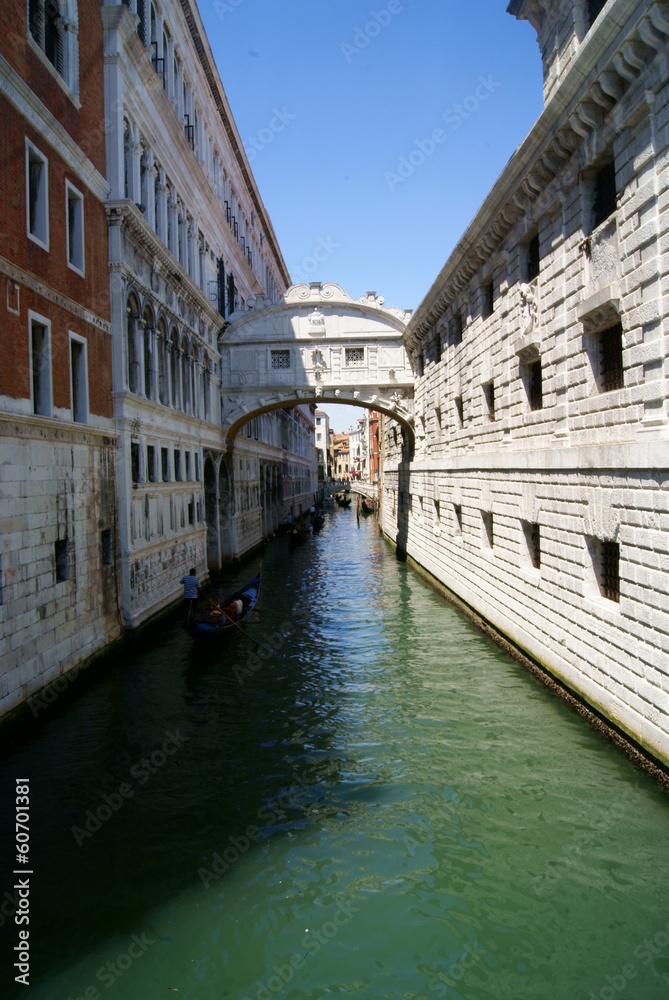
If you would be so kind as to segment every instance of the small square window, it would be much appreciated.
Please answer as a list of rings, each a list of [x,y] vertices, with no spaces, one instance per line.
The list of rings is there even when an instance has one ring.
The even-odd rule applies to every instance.
[[[490,381],[482,385],[489,421],[495,421],[495,399],[494,382]]]
[[[490,317],[494,311],[494,284],[492,280],[482,286],[482,314],[484,319]]]
[[[69,550],[68,538],[55,541],[55,565],[56,583],[63,582],[69,580],[70,573]]]
[[[67,257],[68,265],[82,275],[84,274],[84,202],[83,195],[67,181],[66,184],[67,219],[66,224],[67,246]]]
[[[29,237],[45,249],[49,250],[49,216],[48,193],[48,162],[46,158],[33,144],[26,140],[26,184],[27,206],[27,224]]]
[[[345,367],[349,368],[354,367],[363,367],[365,363],[365,352],[364,348],[345,348]]]
[[[600,389],[604,392],[624,388],[623,347],[622,323],[618,323],[606,329],[599,334],[600,374]]]
[[[492,549],[494,546],[494,531],[493,516],[492,512],[481,511],[483,533],[482,534],[482,542],[483,546]]]
[[[523,521],[521,523],[526,543],[528,556],[533,567],[537,569],[541,568],[541,542],[540,527],[538,523]]]
[[[290,370],[290,350],[271,350],[271,366],[272,370]]]
[[[525,268],[527,281],[530,282],[537,278],[540,272],[540,242],[538,232],[527,243],[525,249]]]

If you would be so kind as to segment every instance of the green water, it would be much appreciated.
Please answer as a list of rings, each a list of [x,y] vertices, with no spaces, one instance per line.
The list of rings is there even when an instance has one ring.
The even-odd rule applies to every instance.
[[[0,788],[8,822],[15,778],[29,776],[31,787],[31,986],[14,984],[11,956],[18,928],[1,916],[3,996],[27,996],[32,1000],[154,1000],[268,1000],[346,996],[363,998],[483,1000],[506,998],[665,1000],[669,995],[668,800],[655,784],[395,559],[369,519],[357,527],[354,510],[329,514],[322,534],[293,552],[279,539],[235,578],[246,581],[262,566],[263,582],[257,614],[248,630],[271,656],[253,659],[251,644],[236,634],[219,646],[194,647],[175,619],[57,702],[30,732],[5,742],[0,768]],[[3,879],[11,891],[13,830],[3,824]]]

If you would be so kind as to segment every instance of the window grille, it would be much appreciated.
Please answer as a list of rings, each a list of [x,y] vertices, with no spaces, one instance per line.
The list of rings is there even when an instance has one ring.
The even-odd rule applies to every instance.
[[[601,588],[603,596],[608,599],[616,602],[620,601],[619,555],[619,544],[615,542],[601,542]]]
[[[605,330],[599,335],[601,355],[601,386],[603,392],[623,388],[624,383],[622,332],[622,323],[617,324]]]
[[[190,145],[194,151],[195,143],[194,125],[190,125],[190,118],[189,114],[184,114],[184,130],[186,138]]]
[[[290,369],[290,350],[271,350],[271,366],[272,370],[286,370]]]
[[[363,367],[365,363],[365,355],[364,348],[345,348],[345,367],[349,368],[354,367]]]

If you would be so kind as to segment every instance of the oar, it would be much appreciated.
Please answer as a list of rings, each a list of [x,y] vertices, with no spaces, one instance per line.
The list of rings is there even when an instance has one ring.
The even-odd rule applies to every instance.
[[[244,630],[234,619],[230,618],[226,612],[217,604],[209,599],[209,605],[213,607],[224,615],[225,619],[236,627],[242,634],[259,648],[261,644],[259,643]]]

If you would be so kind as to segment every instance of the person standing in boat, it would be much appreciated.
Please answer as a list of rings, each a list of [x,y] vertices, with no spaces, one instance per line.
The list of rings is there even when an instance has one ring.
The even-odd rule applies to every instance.
[[[196,574],[196,570],[193,566],[189,571],[189,574],[181,578],[180,582],[184,588],[184,600],[185,622],[188,626],[192,620],[196,603],[199,597],[200,583]]]

